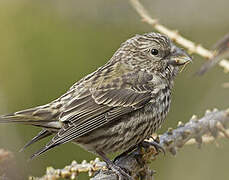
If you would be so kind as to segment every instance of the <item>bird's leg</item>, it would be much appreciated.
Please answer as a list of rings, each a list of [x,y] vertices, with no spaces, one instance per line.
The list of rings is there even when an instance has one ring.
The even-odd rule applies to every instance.
[[[142,147],[140,146],[145,147],[154,146],[157,152],[161,152],[160,151],[164,153],[165,155],[165,150],[159,143],[157,139],[156,141],[153,137],[152,139],[155,141],[152,142],[144,141],[139,144],[135,145],[131,147],[127,150],[122,153],[116,157],[115,158],[113,161],[114,163],[119,159],[126,156],[138,147]]]
[[[135,149],[136,149],[138,145],[135,145],[131,147],[127,150],[122,153],[116,157],[115,158],[113,161],[114,163],[119,159],[125,156],[126,156]]]
[[[141,142],[140,145],[144,147],[154,146],[154,148],[155,148],[157,152],[163,152],[164,156],[165,154],[165,149],[161,146],[157,140],[155,140],[154,138],[152,142],[146,141]]]
[[[117,174],[118,178],[118,180],[133,180],[133,178],[122,169],[122,168],[115,164],[109,159],[108,159],[104,153],[100,151],[97,151],[97,154],[101,156],[100,157],[104,160],[102,161],[105,161],[109,169],[110,169]]]

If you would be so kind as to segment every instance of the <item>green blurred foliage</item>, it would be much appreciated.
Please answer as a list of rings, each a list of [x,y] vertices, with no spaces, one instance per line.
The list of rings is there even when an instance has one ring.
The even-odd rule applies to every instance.
[[[151,27],[141,22],[140,19],[127,3],[121,0],[108,2],[104,0],[86,1],[57,1],[2,0],[0,5],[0,112],[3,114],[47,103],[61,95],[75,82],[105,63],[112,55],[122,42],[135,34],[152,31]],[[193,75],[204,61],[201,57],[194,55],[194,62],[187,67],[179,76],[176,81],[173,93],[173,100],[170,112],[165,123],[159,132],[163,132],[169,127],[175,127],[178,121],[188,121],[192,114],[202,115],[207,108],[227,108],[229,91],[221,88],[221,84],[228,81],[228,74],[224,74],[220,68],[216,67],[203,77],[197,77]],[[190,7],[187,1],[155,1],[144,1],[152,12],[165,24],[181,32],[190,39],[209,47],[218,39],[228,32],[229,26],[229,21],[225,21],[229,16],[227,12],[220,9],[228,7],[229,3],[223,0],[211,4],[206,0],[199,2],[195,0]],[[84,159],[90,160],[95,158],[94,154],[89,153],[77,146],[70,143],[54,149],[46,153],[33,161],[27,162],[29,156],[43,145],[47,140],[38,143],[21,154],[17,151],[40,130],[39,128],[20,125],[0,125],[0,147],[11,150],[15,156],[15,166],[12,175],[12,179],[26,179],[29,175],[40,176],[44,174],[46,166],[52,166],[56,168],[61,168],[68,164],[74,159],[80,162]],[[221,148],[217,148],[214,144],[206,145],[200,150],[194,146],[186,147],[175,157],[168,155],[159,157],[151,166],[157,171],[156,179],[193,179],[197,180],[208,179],[228,179],[227,164],[229,159],[227,153],[229,149],[229,142],[225,140],[219,140]],[[182,7],[177,11],[176,6]],[[86,180],[86,175],[81,177]]]

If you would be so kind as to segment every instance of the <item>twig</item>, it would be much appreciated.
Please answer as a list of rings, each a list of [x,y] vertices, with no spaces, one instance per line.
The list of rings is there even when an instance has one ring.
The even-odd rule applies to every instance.
[[[204,116],[199,119],[194,115],[186,124],[179,122],[177,128],[173,130],[174,129],[169,128],[167,132],[159,136],[160,142],[159,144],[166,150],[170,152],[174,155],[177,153],[178,148],[180,148],[185,144],[192,144],[197,143],[199,146],[203,143],[209,143],[213,141],[217,137],[223,137],[229,138],[229,130],[225,129],[227,124],[229,124],[229,109],[220,111],[216,109],[212,111],[207,110]],[[85,161],[80,164],[78,164],[74,161],[71,165],[64,168],[55,170],[52,168],[48,168],[45,176],[41,178],[29,178],[32,180],[47,180],[51,179],[53,180],[63,178],[74,179],[81,172],[88,172],[90,176],[94,174],[97,170],[100,170],[98,174],[90,180],[117,180],[117,177],[115,173],[106,169],[104,163],[97,159],[88,163]],[[140,177],[144,180],[153,180],[153,172],[148,166],[151,161],[155,159],[158,154],[154,147],[149,147],[147,148],[139,148],[135,150],[127,156],[122,157],[115,161],[116,164],[121,167],[126,169],[136,180]],[[153,139],[149,139],[148,141],[153,141]]]
[[[195,53],[207,59],[211,59],[213,56],[213,52],[210,51],[205,48],[201,45],[200,44],[196,44],[193,42],[183,37],[179,34],[177,30],[172,30],[162,25],[157,21],[159,20],[154,19],[150,16],[148,12],[139,1],[140,0],[128,0],[131,2],[130,3],[140,16],[141,16],[142,20],[150,25],[158,31],[164,34],[165,34],[172,39],[172,40],[186,48],[191,53]],[[229,72],[229,61],[225,59],[223,59],[218,63],[220,67],[222,67],[226,73]]]

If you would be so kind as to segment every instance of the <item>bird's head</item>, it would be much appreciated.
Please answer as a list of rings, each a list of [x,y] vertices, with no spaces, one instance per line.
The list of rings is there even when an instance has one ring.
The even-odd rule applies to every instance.
[[[179,48],[174,44],[171,41],[167,36],[159,34],[160,33],[148,33],[141,35],[137,35],[123,43],[120,49],[121,55],[121,56],[125,56],[129,58],[125,58],[127,63],[131,65],[135,68],[145,69],[151,71],[163,71],[169,67],[173,70],[174,69],[178,70],[178,67],[184,65],[188,63],[192,60],[190,56],[183,50]]]

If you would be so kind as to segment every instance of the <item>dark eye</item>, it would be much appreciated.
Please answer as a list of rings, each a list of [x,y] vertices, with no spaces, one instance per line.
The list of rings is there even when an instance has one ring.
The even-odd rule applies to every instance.
[[[152,55],[158,55],[159,51],[156,49],[152,49],[151,52]]]

